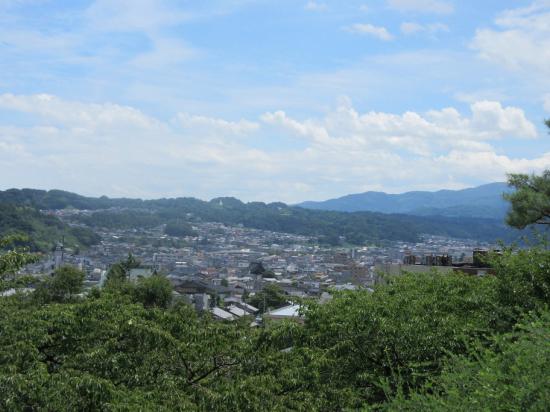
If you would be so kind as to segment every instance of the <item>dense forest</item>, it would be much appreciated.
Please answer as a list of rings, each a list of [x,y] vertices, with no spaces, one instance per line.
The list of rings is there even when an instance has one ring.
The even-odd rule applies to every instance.
[[[289,206],[283,203],[242,202],[233,198],[217,198],[207,202],[192,198],[161,199],[155,200],[91,198],[60,191],[45,191],[26,189],[20,190],[12,189],[0,193],[0,202],[7,202],[44,209],[72,208],[94,210],[99,210],[94,214],[75,217],[78,222],[93,227],[151,227],[164,223],[179,222],[192,219],[242,225],[253,228],[312,236],[325,243],[336,244],[343,242],[358,244],[388,240],[417,241],[420,234],[427,234],[492,241],[501,240],[511,242],[519,239],[523,232],[507,227],[502,220],[474,218],[457,218],[437,216],[416,216],[370,212],[357,212],[353,213],[313,210]]]
[[[28,235],[31,240],[29,245],[32,250],[48,251],[56,242],[65,239],[65,244],[70,247],[86,247],[98,243],[101,238],[91,230],[83,227],[69,226],[54,216],[44,215],[32,207],[24,206],[17,206],[0,203],[0,236],[15,233],[20,233]]]

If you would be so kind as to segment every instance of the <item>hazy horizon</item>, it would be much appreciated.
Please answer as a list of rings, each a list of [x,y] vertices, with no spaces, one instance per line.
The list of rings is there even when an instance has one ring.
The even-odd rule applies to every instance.
[[[121,198],[121,196],[111,196],[104,194],[95,194],[85,193],[57,188],[18,187],[9,187],[5,188],[0,188],[0,191],[4,191],[12,189],[18,190],[29,189],[43,190],[47,191],[56,190],[73,193],[87,197],[98,198],[104,196],[114,199],[115,198]],[[210,198],[202,198],[190,195],[182,194],[183,195],[171,196],[163,196],[146,198],[144,197],[135,197],[129,196],[125,198],[131,199],[154,200],[164,198],[195,198],[200,200],[209,201],[217,198],[232,197],[236,197],[221,194]],[[306,199],[295,202],[287,203],[290,205],[297,205],[304,202],[311,201],[322,201],[344,197],[350,195],[355,195],[370,192],[374,192],[383,193],[391,195],[398,195],[417,191],[406,191],[397,193],[382,191],[370,191],[358,193],[349,193],[337,195],[333,198],[328,199]],[[446,190],[456,191],[468,189],[474,189],[478,187],[494,184],[503,184],[506,182],[487,182],[479,185],[466,187],[458,189],[448,189],[444,188],[432,190],[424,190],[421,192],[431,192],[433,193]],[[282,202],[278,199],[246,199],[236,198],[246,203],[251,202],[258,202],[271,203]]]

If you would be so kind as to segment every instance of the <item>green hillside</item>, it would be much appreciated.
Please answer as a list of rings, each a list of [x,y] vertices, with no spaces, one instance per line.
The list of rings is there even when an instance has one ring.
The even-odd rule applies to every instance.
[[[488,241],[517,241],[523,233],[507,227],[501,219],[474,218],[470,217],[418,216],[402,214],[388,214],[377,212],[344,212],[320,210],[312,210],[287,205],[283,203],[242,202],[234,198],[218,198],[207,201],[191,198],[159,199],[155,200],[95,198],[60,191],[20,190],[12,189],[0,193],[0,200],[13,201],[41,209],[60,208],[71,208],[95,210],[103,209],[89,216],[80,216],[75,218],[77,222],[93,227],[119,228],[124,227],[152,227],[160,224],[191,219],[199,219],[205,221],[214,221],[232,225],[239,224],[252,228],[292,233],[316,237],[322,242],[333,244],[345,242],[359,245],[372,242],[401,240],[411,242],[418,241],[420,234],[428,234]]]
[[[26,206],[18,206],[0,203],[0,236],[13,233],[22,233],[27,235],[32,239],[30,247],[34,250],[38,250],[45,251],[50,249],[59,241],[64,237],[65,243],[68,247],[86,247],[99,242],[100,237],[91,230],[83,227],[72,227],[62,222],[54,216],[44,215],[34,208]]]

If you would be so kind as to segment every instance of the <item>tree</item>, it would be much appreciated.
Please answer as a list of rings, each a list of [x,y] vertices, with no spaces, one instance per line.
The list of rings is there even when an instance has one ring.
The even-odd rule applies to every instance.
[[[508,185],[517,189],[512,193],[505,194],[503,197],[511,203],[511,208],[507,217],[507,223],[511,226],[522,229],[529,225],[533,224],[550,225],[550,170],[545,170],[541,175],[511,174],[508,177]]]
[[[159,275],[155,275],[145,278],[140,278],[134,290],[135,299],[146,307],[154,307],[167,308],[171,302],[172,298],[172,287],[169,281],[165,276]]]
[[[447,411],[478,410],[495,411],[499,410],[514,411],[546,411],[550,402],[550,374],[548,366],[550,362],[550,312],[545,312],[538,318],[532,318],[527,322],[519,325],[514,332],[494,337],[492,347],[488,348],[478,345],[472,347],[468,356],[454,356],[446,361],[446,366],[441,376],[434,377],[430,383],[407,399],[402,394],[384,407],[376,410],[391,411],[428,411],[443,410]]]
[[[62,302],[71,301],[74,296],[82,292],[84,278],[86,274],[72,266],[62,266],[55,271],[52,277],[45,280],[39,285],[35,293],[35,297],[40,301],[45,303],[50,302]]]
[[[380,286],[373,292],[362,290],[335,293],[334,298],[326,304],[311,304],[306,313],[304,329],[306,337],[288,344],[297,351],[303,346],[320,361],[321,378],[317,378],[318,392],[328,397],[326,410],[347,409],[354,410],[366,403],[381,402],[401,388],[408,393],[420,386],[427,377],[439,374],[444,358],[451,353],[462,354],[471,342],[480,339],[494,327],[501,324],[496,290],[497,280],[493,277],[472,277],[459,274],[445,274],[435,272],[406,274],[391,280],[389,284]],[[340,407],[345,398],[345,407]]]
[[[546,169],[540,176],[523,174],[508,174],[508,185],[517,189],[512,193],[504,194],[504,198],[512,204],[506,220],[510,226],[522,229],[531,224],[535,224],[550,225],[550,169]],[[550,132],[550,119],[544,121]]]
[[[180,221],[177,221],[168,223],[165,227],[164,233],[170,236],[179,237],[184,237],[191,236],[193,237],[199,235],[193,229],[189,223]]]
[[[11,235],[11,236],[0,237],[0,290],[9,289],[7,288],[18,286],[17,280],[15,275],[21,268],[30,263],[36,262],[39,259],[37,255],[28,253],[27,249],[19,247],[16,245],[28,242],[28,237],[21,235]]]
[[[288,298],[284,292],[281,287],[275,284],[269,284],[264,287],[262,291],[257,293],[249,299],[249,303],[254,306],[258,308],[262,313],[270,309],[277,308],[284,306],[288,303]]]
[[[519,316],[519,314],[535,310],[550,304],[550,253],[544,249],[544,244],[526,249],[505,248],[500,255],[489,256],[489,264],[494,268],[499,280],[497,288],[498,296],[501,306],[510,308],[511,315]]]
[[[107,274],[106,281],[106,287],[118,287],[124,284],[128,279],[130,269],[139,268],[142,263],[134,257],[130,252],[125,260],[116,263],[111,266]]]
[[[254,261],[249,264],[249,272],[254,275],[262,275],[266,270],[261,261]]]

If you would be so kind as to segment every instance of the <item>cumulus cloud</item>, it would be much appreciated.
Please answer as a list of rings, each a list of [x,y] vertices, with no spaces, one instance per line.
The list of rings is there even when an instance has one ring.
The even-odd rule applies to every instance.
[[[406,112],[401,115],[377,112],[359,113],[351,106],[342,105],[325,117],[322,121],[310,119],[300,122],[287,116],[283,111],[264,114],[261,119],[268,124],[277,125],[302,137],[309,138],[312,142],[349,146],[359,145],[380,147],[385,146],[395,147],[405,143],[414,143],[411,148],[419,147],[426,144],[438,146],[452,147],[459,139],[475,141],[493,140],[506,137],[523,138],[537,138],[537,132],[534,126],[526,117],[521,109],[513,107],[503,107],[499,102],[481,101],[471,105],[471,117],[462,116],[455,108],[428,111],[424,116],[415,112]],[[406,145],[402,150],[409,150]]]
[[[510,107],[503,108],[500,102],[482,101],[471,104],[472,114],[472,125],[474,129],[485,135],[495,134],[499,136],[511,136],[518,137],[533,138],[537,136],[536,128],[531,122],[527,120],[524,113],[520,108]]]
[[[527,7],[508,10],[499,14],[495,20],[495,28],[478,29],[471,45],[479,54],[483,58],[509,69],[534,74],[541,74],[547,78],[550,77],[550,26],[550,1],[536,1]]]
[[[230,195],[249,200],[278,200],[294,202],[306,199],[320,199],[374,188],[392,191],[464,186],[504,178],[505,173],[538,171],[550,164],[550,152],[531,159],[504,153],[495,145],[502,139],[536,138],[536,131],[520,108],[502,106],[499,102],[483,101],[472,103],[469,113],[463,113],[452,107],[423,113],[409,112],[398,114],[372,111],[360,114],[347,99],[342,99],[338,106],[321,117],[299,119],[284,111],[266,112],[257,119],[233,120],[181,113],[168,120],[160,120],[134,108],[110,103],[89,103],[65,100],[52,95],[20,95],[0,94],[0,113],[6,120],[13,111],[26,118],[24,127],[20,121],[0,126],[0,162],[3,172],[0,178],[0,186],[59,188],[95,195],[159,197],[189,195],[207,198],[222,195]]]
[[[418,12],[440,14],[450,14],[454,12],[454,6],[452,2],[439,0],[388,0],[388,4],[390,8],[398,10],[404,12]]]
[[[372,25],[373,24],[367,24],[357,23],[345,28],[350,32],[360,34],[370,35],[378,38],[385,41],[393,40],[393,36],[385,27]]]

